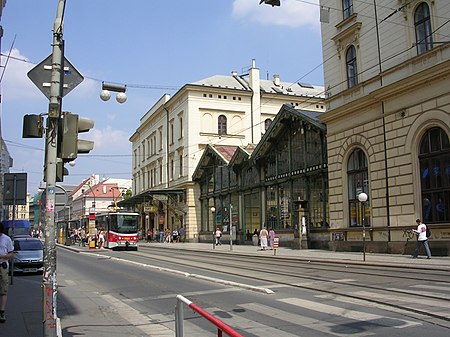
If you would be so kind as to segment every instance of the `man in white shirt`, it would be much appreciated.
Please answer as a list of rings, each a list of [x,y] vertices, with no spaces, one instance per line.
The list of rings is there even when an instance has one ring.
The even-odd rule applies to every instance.
[[[427,260],[431,258],[431,254],[428,243],[428,239],[426,234],[427,226],[419,219],[417,219],[416,222],[418,226],[416,230],[412,231],[418,236],[416,248],[413,254],[413,258],[417,258],[421,246],[424,245],[426,252],[427,256]]]
[[[268,245],[268,238],[269,234],[265,227],[262,227],[262,228],[259,235],[261,247],[262,250],[266,250]]]
[[[6,320],[5,313],[4,313],[6,305],[7,299],[7,295],[9,283],[8,266],[9,268],[9,260],[13,258],[13,249],[14,251],[12,240],[5,234],[3,234],[3,225],[0,221],[0,323],[4,323]]]

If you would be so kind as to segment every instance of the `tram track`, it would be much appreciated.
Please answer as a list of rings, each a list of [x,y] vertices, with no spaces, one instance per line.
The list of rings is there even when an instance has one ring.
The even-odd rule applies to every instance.
[[[315,275],[305,275],[305,272],[343,273],[342,266],[344,265],[346,278],[354,275],[386,278],[393,281],[432,282],[437,283],[443,288],[450,287],[450,280],[446,272],[428,270],[419,276],[408,274],[405,268],[356,265],[349,264],[338,264],[331,262],[314,262],[308,263],[304,260],[275,258],[264,256],[251,256],[252,262],[259,263],[263,260],[266,267],[266,271],[261,271],[261,267],[253,267],[251,263],[243,268],[242,261],[242,255],[228,254],[219,255],[225,259],[219,259],[217,253],[183,250],[180,260],[180,250],[148,247],[142,247],[139,252],[133,252],[132,255],[146,260],[155,261],[187,268],[195,268],[224,275],[272,284],[319,292],[334,296],[344,296],[350,299],[367,301],[381,306],[393,308],[412,314],[420,315],[432,319],[432,323],[450,329],[450,312],[444,313],[422,309],[422,305],[425,295],[427,299],[450,308],[450,295],[419,291],[413,293],[411,290],[388,287],[381,285],[360,284],[354,280],[339,279],[335,280],[328,277],[322,277]],[[366,293],[370,290],[381,297],[362,296],[361,293]],[[404,303],[396,298],[405,296],[409,299],[409,303]],[[214,263],[205,262],[205,256],[210,258],[214,257]],[[390,284],[390,280],[383,283]],[[435,278],[430,280],[430,276]]]

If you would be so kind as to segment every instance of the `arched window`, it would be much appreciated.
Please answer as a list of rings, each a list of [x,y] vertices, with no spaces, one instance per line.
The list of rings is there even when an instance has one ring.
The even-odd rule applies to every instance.
[[[354,46],[353,45],[348,48],[346,55],[346,60],[347,80],[348,88],[350,88],[358,84],[357,60],[356,55],[356,50]]]
[[[272,122],[272,120],[270,119],[266,119],[265,122],[265,131],[267,131],[270,126]]]
[[[368,179],[368,167],[365,153],[360,149],[355,149],[349,158],[347,170],[348,186],[348,195],[350,227],[357,227],[362,226],[362,206],[358,199],[358,195],[363,192],[367,194],[369,197],[364,206],[365,215],[364,220],[365,226],[370,226],[370,199]]]
[[[414,20],[416,39],[417,52],[420,54],[429,50],[433,47],[432,33],[431,26],[431,20],[430,15],[429,8],[427,3],[423,2],[417,8],[414,15]]]
[[[343,18],[344,20],[349,17],[353,14],[353,0],[342,0],[343,16]]]
[[[421,140],[419,156],[422,206],[422,218],[425,223],[433,223],[446,222],[450,221],[450,150],[449,139],[445,131],[438,127],[433,127],[427,131]]]
[[[220,135],[227,134],[227,120],[226,116],[222,115],[221,114],[218,118],[218,134]]]

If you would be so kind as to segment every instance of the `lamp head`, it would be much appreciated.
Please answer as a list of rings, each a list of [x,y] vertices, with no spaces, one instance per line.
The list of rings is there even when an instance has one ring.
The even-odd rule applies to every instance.
[[[127,99],[127,97],[125,93],[123,92],[119,92],[116,97],[117,102],[120,103],[125,103]]]
[[[210,208],[211,212],[215,212],[216,210],[217,209],[213,206]]]
[[[361,202],[366,202],[368,198],[368,195],[365,193],[363,192],[358,195],[358,200]]]
[[[100,94],[100,98],[104,101],[108,101],[110,99],[111,95],[110,91],[108,90],[102,90]]]

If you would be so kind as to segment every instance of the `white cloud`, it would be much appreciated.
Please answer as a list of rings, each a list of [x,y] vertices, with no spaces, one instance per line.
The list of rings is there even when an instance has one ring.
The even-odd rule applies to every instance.
[[[308,26],[316,28],[320,28],[319,15],[319,6],[315,5],[319,3],[319,0],[309,0],[304,2],[295,0],[281,0],[281,7],[274,7],[264,4],[259,5],[259,0],[234,0],[233,7],[233,16],[241,20],[247,20],[265,25],[274,25],[287,26],[292,28],[296,28],[304,26]]]
[[[42,93],[39,91],[28,77],[27,74],[35,65],[29,62],[28,58],[21,54],[18,49],[12,49],[9,60],[6,56],[2,56],[2,72],[4,71],[2,82],[2,93],[4,98],[11,101],[15,100],[32,99],[38,99],[42,97]],[[3,52],[4,55],[8,55],[9,52]],[[4,68],[5,64],[7,68]]]
[[[98,129],[94,127],[89,133],[87,133],[85,138],[88,139],[89,138],[94,141],[94,151],[101,153],[112,153],[127,154],[131,153],[131,144],[129,141],[129,134],[122,130],[115,130],[110,126],[108,126],[104,129]],[[79,138],[83,138],[81,133]]]

